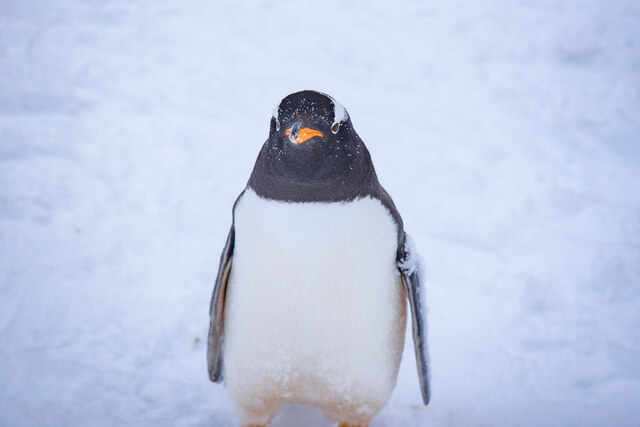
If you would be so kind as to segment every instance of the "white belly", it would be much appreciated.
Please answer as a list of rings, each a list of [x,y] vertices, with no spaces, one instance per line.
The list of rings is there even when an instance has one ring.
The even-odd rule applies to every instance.
[[[405,319],[405,296],[396,266],[396,226],[386,208],[376,199],[365,198],[349,203],[287,203],[261,199],[249,188],[238,203],[235,212],[235,249],[226,299],[224,363],[227,387],[239,410],[248,421],[263,422],[274,415],[284,402],[319,406],[329,417],[343,420],[357,413],[366,421],[383,407],[393,390],[404,343]]]

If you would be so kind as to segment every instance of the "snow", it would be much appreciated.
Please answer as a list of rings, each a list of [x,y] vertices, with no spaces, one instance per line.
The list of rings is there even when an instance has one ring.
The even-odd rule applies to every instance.
[[[0,295],[0,425],[23,426],[158,426],[233,426],[237,422],[226,390],[208,381],[205,353],[209,300],[235,197],[245,185],[259,149],[267,136],[272,105],[291,92],[310,88],[330,94],[348,108],[353,124],[371,152],[380,180],[392,196],[426,264],[432,384],[432,404],[422,408],[411,345],[406,345],[396,390],[372,426],[638,425],[640,385],[640,89],[639,4],[633,0],[502,1],[396,2],[207,2],[199,0],[146,2],[62,0],[46,2],[7,0],[0,3]],[[315,409],[288,406],[273,426],[332,425]]]
[[[404,251],[406,255],[406,257],[398,262],[397,265],[400,269],[406,271],[408,275],[412,274],[417,270],[419,266],[423,266],[424,262],[420,260],[417,247],[414,240],[410,235],[405,233]],[[424,268],[421,268],[422,271]]]

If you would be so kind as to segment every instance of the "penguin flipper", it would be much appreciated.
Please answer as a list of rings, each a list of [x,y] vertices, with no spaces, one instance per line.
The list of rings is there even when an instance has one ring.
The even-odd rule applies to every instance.
[[[213,291],[210,307],[210,325],[208,339],[208,346],[207,357],[209,376],[211,381],[219,383],[223,381],[223,375],[222,371],[223,363],[222,352],[224,333],[224,314],[227,285],[231,269],[235,238],[235,230],[232,224],[224,248],[221,255],[218,272]]]
[[[412,331],[419,382],[423,401],[426,406],[429,402],[430,396],[429,369],[428,358],[427,335],[426,314],[423,305],[423,292],[422,265],[414,246],[411,238],[405,233],[405,237],[403,245],[399,255],[398,266],[407,295],[409,302],[412,320]]]

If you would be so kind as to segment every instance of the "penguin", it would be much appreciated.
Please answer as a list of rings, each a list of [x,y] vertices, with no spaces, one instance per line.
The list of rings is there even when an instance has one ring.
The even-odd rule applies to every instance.
[[[339,422],[341,426],[366,426],[385,405],[394,389],[404,344],[408,301],[420,388],[424,405],[430,400],[429,375],[421,264],[413,242],[404,230],[402,219],[391,198],[379,182],[369,152],[355,130],[348,113],[334,98],[322,93],[308,90],[287,95],[273,111],[268,138],[261,149],[247,184],[233,205],[231,226],[221,257],[210,306],[210,324],[207,353],[209,376],[214,383],[224,381],[242,426],[267,426],[284,404],[301,404],[320,408],[327,418]]]

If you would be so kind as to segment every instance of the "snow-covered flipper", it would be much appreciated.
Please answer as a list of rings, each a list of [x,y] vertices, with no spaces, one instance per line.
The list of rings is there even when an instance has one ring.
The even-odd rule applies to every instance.
[[[422,266],[416,250],[413,241],[409,235],[405,233],[405,238],[398,262],[398,265],[408,297],[412,320],[412,331],[415,353],[418,374],[421,392],[424,404],[427,405],[430,399],[430,390],[427,337],[426,315],[423,305],[422,270]]]
[[[210,326],[209,330],[207,358],[209,375],[211,381],[220,383],[223,379],[223,360],[222,355],[224,335],[224,314],[227,285],[231,269],[235,238],[235,230],[233,224],[230,230],[223,250],[220,259],[219,267],[210,306]]]

